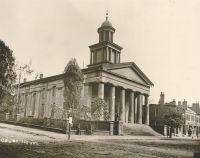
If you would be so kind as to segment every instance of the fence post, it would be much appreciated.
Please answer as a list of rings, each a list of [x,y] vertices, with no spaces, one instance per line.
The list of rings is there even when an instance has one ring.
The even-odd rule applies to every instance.
[[[112,122],[108,122],[110,123],[110,133],[108,134],[113,135],[114,133],[114,122],[110,121]]]
[[[123,123],[124,122],[120,121],[118,123],[118,135],[123,135]]]
[[[47,116],[47,127],[51,126],[51,118],[48,118]]]
[[[164,125],[164,130],[163,135],[166,136],[167,136],[167,125]]]
[[[5,119],[8,120],[9,120],[9,113],[6,113],[5,115]]]
[[[21,117],[21,114],[17,114],[17,116],[16,121],[19,122]]]

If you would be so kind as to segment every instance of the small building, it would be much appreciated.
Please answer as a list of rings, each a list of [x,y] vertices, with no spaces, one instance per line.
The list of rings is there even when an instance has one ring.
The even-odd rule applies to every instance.
[[[115,43],[114,42],[114,34],[116,30],[106,16],[106,19],[98,29],[97,31],[99,36],[99,42],[90,46],[90,63],[87,68],[81,70],[84,75],[84,86],[82,90],[81,103],[90,107],[91,107],[92,98],[97,97],[104,99],[109,107],[110,120],[115,121],[119,120],[125,123],[149,124],[149,109],[148,98],[150,94],[150,87],[154,85],[150,80],[134,62],[129,62],[121,63],[122,47]],[[53,76],[39,79],[22,83],[20,86],[20,104],[18,112],[24,117],[45,118],[62,118],[62,112],[64,99],[63,98],[64,85],[63,80],[63,74]]]

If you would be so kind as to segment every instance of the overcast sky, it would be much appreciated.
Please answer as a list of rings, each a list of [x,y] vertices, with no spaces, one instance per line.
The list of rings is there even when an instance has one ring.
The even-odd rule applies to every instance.
[[[13,51],[17,61],[25,64],[32,60],[32,67],[38,72],[43,72],[45,77],[62,73],[67,62],[74,56],[82,69],[84,60],[85,66],[89,63],[89,50],[88,46],[98,42],[98,38],[97,29],[105,19],[105,15],[107,8],[109,11],[109,19],[116,29],[114,37],[114,42],[124,48],[121,55],[122,62],[130,61],[134,61],[149,78],[153,82],[155,86],[151,88],[151,102],[158,102],[159,96],[161,91],[165,92],[167,102],[173,99],[180,100],[186,99],[191,103],[200,100],[200,4],[200,0],[103,0],[0,0],[0,37]]]

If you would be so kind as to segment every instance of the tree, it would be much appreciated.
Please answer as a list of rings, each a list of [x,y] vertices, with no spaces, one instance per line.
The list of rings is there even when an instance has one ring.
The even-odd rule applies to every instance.
[[[8,94],[4,96],[1,102],[0,110],[0,114],[11,113],[13,112],[14,98],[14,96],[10,94]]]
[[[177,106],[175,109],[171,110],[168,111],[167,114],[164,115],[164,124],[170,127],[170,131],[169,135],[171,139],[172,135],[172,131],[175,129],[173,128],[177,128],[181,126],[182,124],[183,126],[184,120],[184,115],[183,117],[184,110],[181,106]]]
[[[92,100],[91,111],[92,120],[102,120],[102,118],[106,121],[110,119],[109,111],[108,106],[104,99],[102,99],[98,97],[97,97]]]
[[[79,67],[75,58],[72,58],[68,63],[66,67],[65,66],[64,75],[64,79],[63,77],[64,83],[64,101],[65,99],[64,105],[64,109],[72,114],[73,119],[74,118],[77,116],[77,112],[79,112],[81,108],[80,105],[81,91],[83,84],[83,75],[80,68]],[[76,112],[76,116],[75,114]]]
[[[13,84],[15,83],[16,77],[16,72],[14,70],[15,62],[15,58],[13,57],[13,53],[7,45],[1,40],[0,41],[0,104],[1,102],[5,96],[11,94],[13,90]]]

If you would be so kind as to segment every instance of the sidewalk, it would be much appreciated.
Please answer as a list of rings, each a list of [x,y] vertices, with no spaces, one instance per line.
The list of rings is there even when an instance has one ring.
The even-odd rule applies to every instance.
[[[53,132],[30,128],[26,127],[18,126],[2,123],[0,123],[0,137],[6,138],[10,139],[10,138],[22,140],[24,139],[30,141],[44,142],[45,141],[49,142],[60,141],[67,141],[68,137],[66,134],[62,134]],[[191,137],[175,137],[169,138],[162,136],[131,136],[127,135],[125,136],[121,136],[113,135],[115,136],[103,135],[71,135],[70,141],[71,140],[83,140],[87,141],[100,140],[110,140],[114,139],[123,140],[148,140],[171,139],[192,139]],[[193,139],[194,141],[197,138]]]

